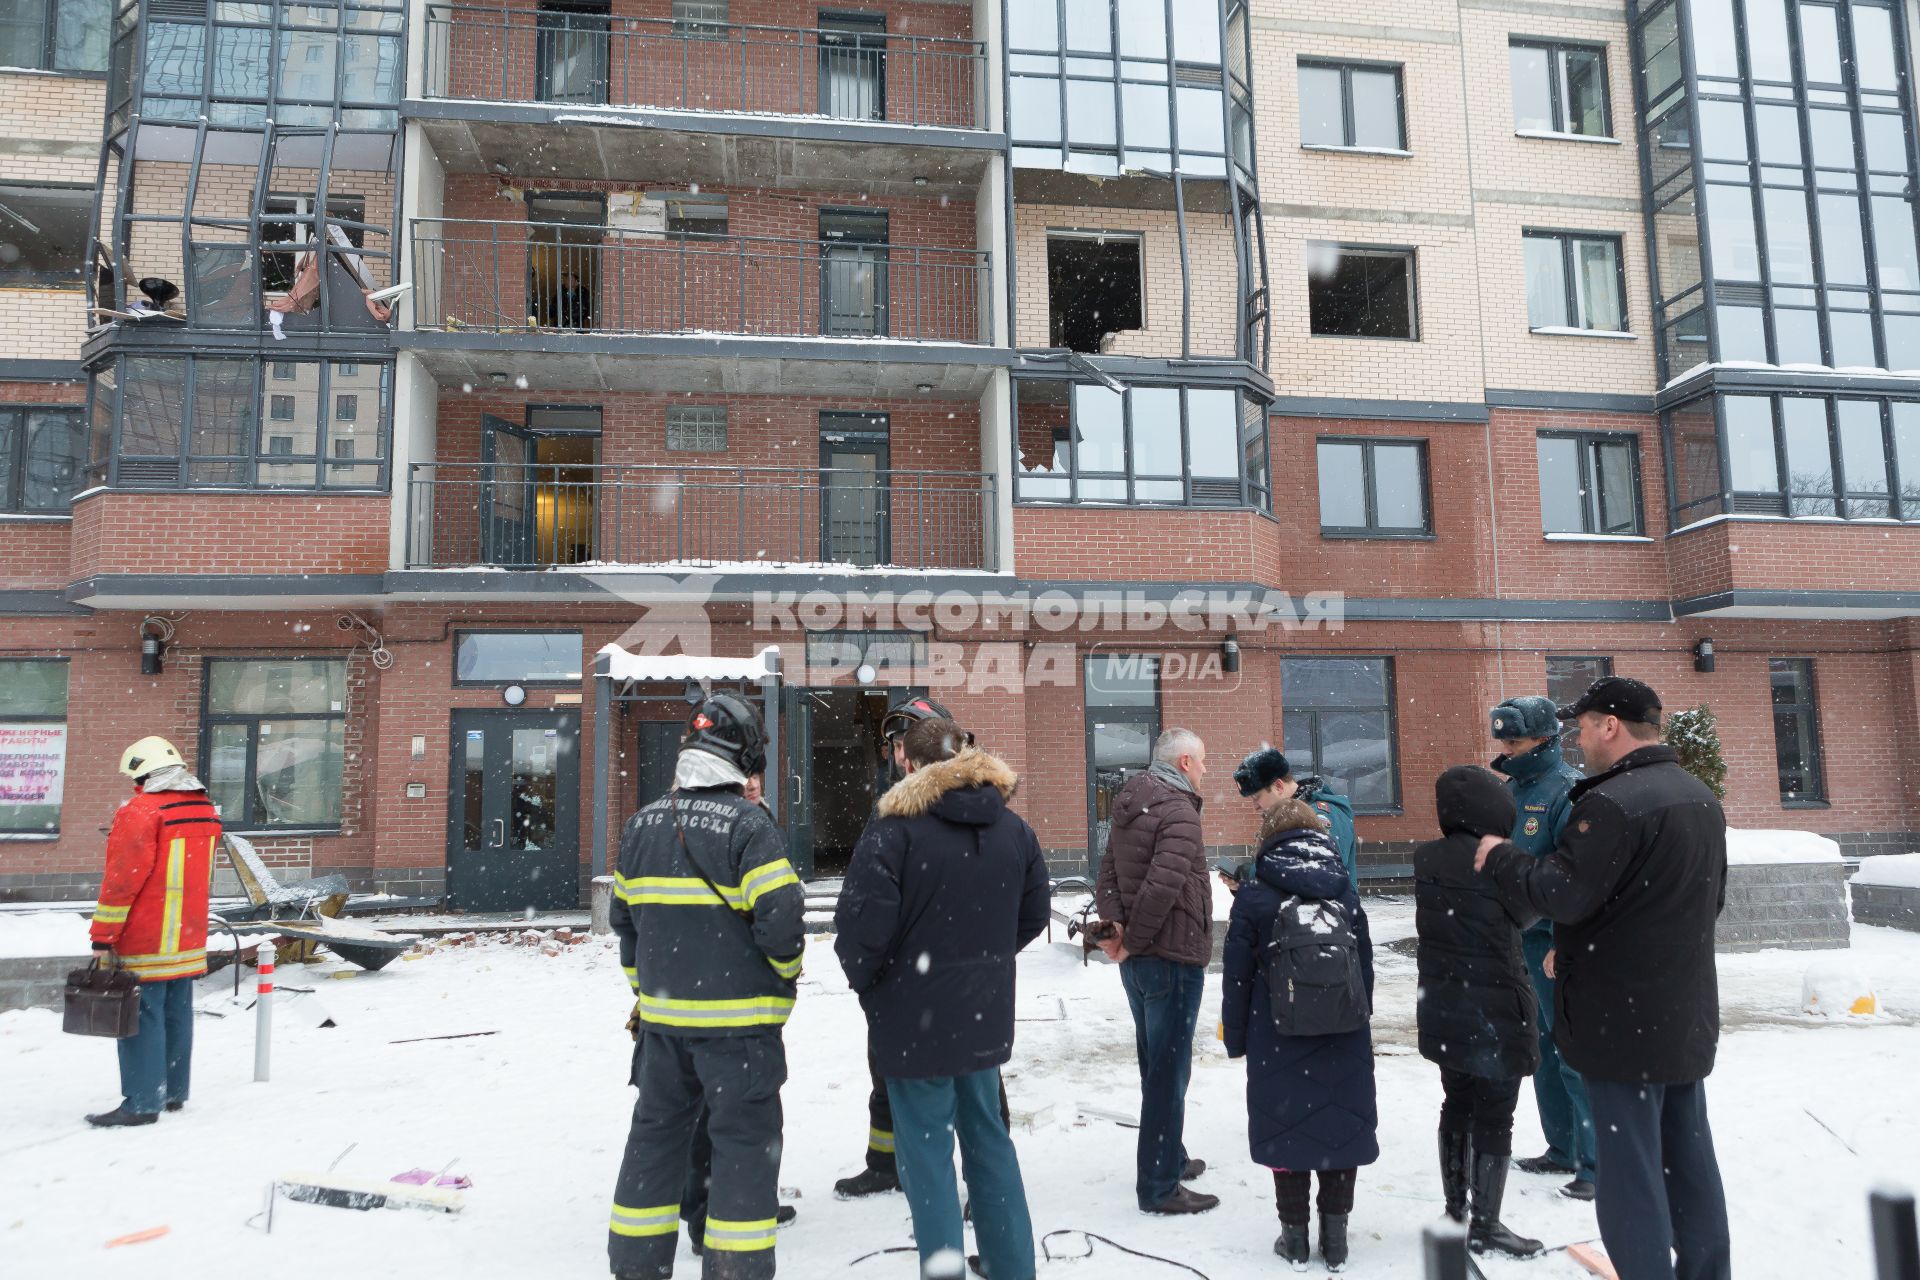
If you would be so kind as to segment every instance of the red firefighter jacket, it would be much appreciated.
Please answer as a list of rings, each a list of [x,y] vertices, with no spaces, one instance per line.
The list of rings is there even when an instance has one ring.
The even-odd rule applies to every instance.
[[[106,870],[90,931],[94,943],[110,943],[121,962],[144,981],[161,981],[205,974],[208,907],[213,858],[222,830],[217,811],[204,791],[162,791],[153,793],[137,792],[118,811],[108,838]]]

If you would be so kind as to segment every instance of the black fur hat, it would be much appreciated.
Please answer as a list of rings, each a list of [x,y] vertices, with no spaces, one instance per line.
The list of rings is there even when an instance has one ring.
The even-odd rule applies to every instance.
[[[1242,796],[1252,796],[1270,786],[1275,782],[1291,775],[1290,767],[1284,755],[1278,750],[1264,744],[1244,758],[1236,768],[1233,776]]]

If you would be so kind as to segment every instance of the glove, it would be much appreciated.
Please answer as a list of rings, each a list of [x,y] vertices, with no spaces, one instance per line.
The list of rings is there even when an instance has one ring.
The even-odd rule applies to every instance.
[[[641,1032],[642,1022],[637,1001],[625,1024],[633,1041],[638,1042]]]

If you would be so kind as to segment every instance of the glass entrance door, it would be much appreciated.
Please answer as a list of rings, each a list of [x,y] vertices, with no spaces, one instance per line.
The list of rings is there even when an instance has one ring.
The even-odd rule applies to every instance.
[[[1096,876],[1110,831],[1113,800],[1126,782],[1150,766],[1153,745],[1161,730],[1157,686],[1157,661],[1150,655],[1098,653],[1087,659],[1085,701],[1088,778],[1088,877]]]
[[[578,712],[453,711],[448,863],[448,904],[461,911],[561,910],[577,907],[581,899],[578,772]]]

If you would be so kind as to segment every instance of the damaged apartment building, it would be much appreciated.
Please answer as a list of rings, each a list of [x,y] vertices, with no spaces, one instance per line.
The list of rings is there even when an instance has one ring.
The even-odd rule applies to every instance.
[[[888,777],[876,727],[891,700],[925,689],[1023,775],[1018,802],[1060,874],[1086,873],[1101,854],[1109,800],[1167,726],[1195,727],[1214,759],[1208,843],[1232,852],[1256,829],[1220,766],[1269,741],[1353,799],[1367,880],[1391,884],[1432,826],[1431,778],[1488,752],[1486,707],[1515,693],[1569,697],[1609,670],[1649,680],[1673,708],[1711,705],[1725,740],[1733,821],[1830,833],[1854,857],[1910,847],[1920,817],[1920,264],[1912,0],[1313,0],[890,0],[832,5],[767,0],[0,0],[0,898],[84,898],[96,883],[126,742],[168,735],[272,866],[462,910],[574,907],[628,814],[666,787],[691,684],[737,687],[762,710],[774,742],[767,787],[806,876],[837,874]],[[1203,595],[1338,602],[1337,625],[1289,626],[1259,611],[1174,626],[1170,606]],[[1069,626],[966,603],[1047,599]],[[806,594],[854,604],[832,617],[766,604]],[[917,592],[943,608],[876,606]]]

